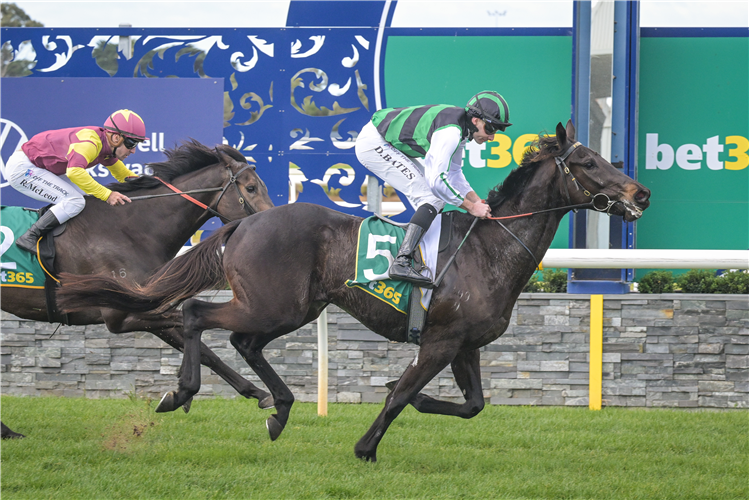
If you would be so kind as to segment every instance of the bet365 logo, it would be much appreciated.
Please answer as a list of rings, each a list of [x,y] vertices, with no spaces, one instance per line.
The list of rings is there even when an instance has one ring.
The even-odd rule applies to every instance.
[[[650,132],[646,136],[646,170],[668,170],[675,164],[683,170],[698,170],[704,167],[711,170],[741,170],[749,167],[749,140],[745,137],[736,135],[726,136],[722,142],[721,137],[716,135],[705,140],[705,144],[685,144],[675,147],[667,143],[659,143],[659,134]]]

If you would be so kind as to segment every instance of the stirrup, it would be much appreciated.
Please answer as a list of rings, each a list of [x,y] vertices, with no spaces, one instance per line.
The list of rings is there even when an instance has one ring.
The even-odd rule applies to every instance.
[[[399,281],[408,282],[423,288],[433,288],[433,283],[431,278],[423,276],[414,269],[408,263],[404,264],[396,261],[390,266],[389,273],[390,278]]]

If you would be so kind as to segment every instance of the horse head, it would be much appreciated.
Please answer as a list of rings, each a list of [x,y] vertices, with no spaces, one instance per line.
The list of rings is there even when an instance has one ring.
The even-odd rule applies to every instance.
[[[559,122],[556,128],[556,139],[562,154],[555,158],[558,167],[563,172],[562,179],[570,204],[592,203],[595,209],[613,215],[623,216],[626,221],[633,221],[641,217],[643,212],[650,204],[650,190],[626,175],[597,153],[575,141],[575,128],[570,119],[565,127]]]
[[[217,211],[231,220],[237,219],[275,207],[269,196],[267,187],[257,174],[255,165],[249,164],[242,154],[235,149],[224,145],[214,148],[221,162],[226,168],[226,182],[216,204]]]

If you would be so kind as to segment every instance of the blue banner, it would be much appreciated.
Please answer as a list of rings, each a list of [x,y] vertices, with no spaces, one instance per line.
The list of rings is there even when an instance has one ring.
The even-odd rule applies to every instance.
[[[146,125],[148,140],[138,145],[136,151],[126,159],[125,164],[136,174],[146,173],[146,164],[165,160],[164,149],[174,147],[183,141],[193,138],[211,147],[222,143],[222,125],[223,79],[120,79],[98,78],[3,78],[2,83],[2,133],[0,137],[0,150],[3,164],[25,142],[38,133],[49,130],[82,126],[103,125],[109,114],[121,108],[131,109],[142,117]],[[2,178],[1,196],[3,205],[38,208],[46,204],[28,197],[16,191]],[[116,182],[107,169],[99,165],[89,169],[89,173],[102,185]]]

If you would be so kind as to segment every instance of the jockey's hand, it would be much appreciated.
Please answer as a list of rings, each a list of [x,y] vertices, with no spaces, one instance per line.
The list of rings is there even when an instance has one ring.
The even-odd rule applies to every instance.
[[[467,207],[467,211],[472,215],[476,217],[484,219],[491,215],[491,209],[489,205],[482,200],[471,204]]]
[[[110,206],[120,205],[124,205],[125,203],[129,203],[132,201],[128,197],[116,191],[112,191],[110,195],[106,201]]]

